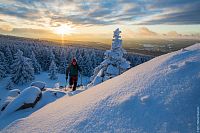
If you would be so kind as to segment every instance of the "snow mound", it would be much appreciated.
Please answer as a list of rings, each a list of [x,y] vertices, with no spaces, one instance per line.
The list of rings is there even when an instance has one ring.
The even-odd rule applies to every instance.
[[[13,112],[22,108],[28,104],[30,104],[30,106],[34,106],[36,103],[36,101],[39,96],[40,94],[41,96],[41,92],[39,88],[37,87],[29,87],[25,89],[21,92],[21,94],[17,96],[14,100],[7,105],[5,109],[2,113],[2,115],[5,115]]]
[[[46,85],[46,83],[44,82],[38,81],[34,81],[36,82],[32,82],[31,85],[32,86],[34,86],[40,88],[40,90],[44,90]]]
[[[192,46],[178,51],[163,55],[129,70],[121,75],[89,89],[71,97],[64,96],[64,97],[54,102],[35,112],[28,117],[14,122],[1,132],[11,132],[20,133],[23,129],[23,132],[40,132],[47,133],[52,132],[56,133],[75,132],[77,133],[82,132],[120,132],[125,133],[125,132],[148,133],[172,133],[170,132],[183,133],[196,132],[196,114],[200,101],[200,92],[199,88],[200,84],[200,44],[196,44]],[[172,65],[176,65],[178,67],[169,67]]]
[[[46,90],[42,92],[42,97],[38,102],[36,105],[37,110],[38,109],[56,100],[59,98],[60,98],[66,95],[66,93],[55,89],[47,88]]]

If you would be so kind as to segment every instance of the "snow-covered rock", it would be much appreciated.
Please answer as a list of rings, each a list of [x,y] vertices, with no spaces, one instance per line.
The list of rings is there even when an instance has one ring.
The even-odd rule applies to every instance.
[[[3,111],[9,103],[13,101],[20,93],[20,90],[18,89],[12,89],[14,90],[10,90],[6,96],[0,101],[0,111]]]
[[[197,109],[200,102],[200,92],[199,88],[200,84],[200,44],[196,44],[196,45],[186,48],[189,51],[183,52],[181,50],[157,57],[143,64],[137,66],[129,70],[121,75],[71,97],[64,97],[50,104],[27,117],[14,122],[2,131],[2,133],[15,132],[15,133],[28,132],[40,132],[47,133],[52,132],[56,133],[73,132],[117,132],[156,133],[187,133],[196,132]],[[172,70],[169,66],[175,63],[178,67]],[[190,63],[185,63],[186,61],[190,61]]]
[[[20,94],[20,90],[18,89],[12,89],[14,90],[10,90],[8,93],[8,96],[12,97],[16,97]]]
[[[26,109],[13,112],[7,115],[1,115],[2,111],[0,111],[0,131],[6,126],[11,123],[11,122],[21,118],[23,118],[38,110],[48,104],[55,101],[56,100],[66,95],[67,92],[65,92],[58,90],[50,88],[46,88],[43,92],[42,90],[42,96],[40,100],[39,98],[39,100],[34,107],[35,108],[30,108]],[[6,100],[3,100],[5,99],[0,100],[1,103],[2,100],[6,103],[7,101],[7,105],[8,104],[16,98],[17,97],[13,97],[9,96],[10,97],[6,97]]]
[[[34,81],[36,82],[32,82],[31,85],[32,86],[34,86],[40,88],[41,92],[42,91],[45,89],[46,83],[41,81]]]
[[[13,101],[8,104],[2,113],[2,115],[8,114],[18,110],[27,108],[31,107],[35,107],[34,106],[39,100],[41,96],[41,90],[37,87],[31,86],[33,87],[29,87],[23,90],[20,95],[17,96]]]
[[[15,99],[15,97],[11,97],[9,96],[5,98],[6,99],[1,100],[0,105],[0,111],[3,111],[7,106],[7,105]]]

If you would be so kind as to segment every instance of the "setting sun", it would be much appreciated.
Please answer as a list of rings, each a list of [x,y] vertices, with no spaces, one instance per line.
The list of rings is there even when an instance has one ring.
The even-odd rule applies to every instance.
[[[56,34],[64,35],[68,35],[74,32],[74,29],[69,25],[62,25],[60,26],[55,28],[54,30]]]

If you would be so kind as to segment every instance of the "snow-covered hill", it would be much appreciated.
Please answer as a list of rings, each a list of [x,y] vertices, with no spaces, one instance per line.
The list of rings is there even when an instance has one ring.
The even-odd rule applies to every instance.
[[[71,132],[125,132],[123,133],[132,132],[141,133],[145,132],[150,133],[154,133],[158,132],[162,133],[179,132],[183,133],[196,132],[197,107],[200,106],[200,44],[195,44],[193,46],[155,58],[128,71],[117,77],[107,81],[83,92],[73,96],[69,97],[66,96],[54,102],[35,112],[26,118],[15,121],[2,131],[10,133],[13,132],[17,133],[28,132],[42,133]]]

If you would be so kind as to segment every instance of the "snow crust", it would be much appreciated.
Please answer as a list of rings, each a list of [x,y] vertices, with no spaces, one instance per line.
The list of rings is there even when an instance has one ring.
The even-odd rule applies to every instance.
[[[47,133],[52,132],[56,133],[75,132],[77,133],[82,132],[116,132],[125,133],[129,132],[144,133],[183,133],[196,132],[196,114],[197,106],[199,106],[200,100],[200,44],[196,44],[183,51],[181,50],[160,56],[129,70],[121,75],[106,81],[83,92],[70,97],[66,96],[54,102],[35,112],[26,118],[14,122],[2,131],[4,133],[9,133],[13,132],[18,133],[24,132],[41,133]]]

